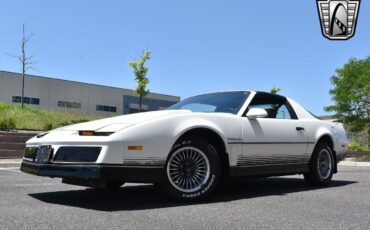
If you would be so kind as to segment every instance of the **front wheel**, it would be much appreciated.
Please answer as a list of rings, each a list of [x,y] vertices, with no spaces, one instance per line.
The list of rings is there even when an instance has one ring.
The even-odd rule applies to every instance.
[[[219,182],[220,176],[221,174],[219,157],[215,148],[206,140],[200,137],[193,137],[176,143],[168,157],[165,168],[166,170],[166,187],[171,197],[177,200],[186,201],[193,201],[202,199],[209,196],[216,188]]]
[[[311,158],[309,165],[309,172],[303,175],[305,179],[309,184],[321,186],[328,185],[331,181],[334,171],[334,160],[332,151],[330,147],[325,143],[319,143],[317,147],[315,149]]]

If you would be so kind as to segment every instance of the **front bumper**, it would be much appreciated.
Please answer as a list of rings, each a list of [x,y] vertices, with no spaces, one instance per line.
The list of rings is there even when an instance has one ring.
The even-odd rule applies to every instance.
[[[20,170],[27,173],[40,176],[64,178],[81,179],[92,180],[96,179],[107,180],[121,180],[127,182],[134,182],[149,183],[162,182],[164,177],[164,171],[163,167],[136,166],[134,167],[127,166],[116,164],[118,165],[108,164],[59,164],[49,163],[41,164],[23,160],[21,165]]]

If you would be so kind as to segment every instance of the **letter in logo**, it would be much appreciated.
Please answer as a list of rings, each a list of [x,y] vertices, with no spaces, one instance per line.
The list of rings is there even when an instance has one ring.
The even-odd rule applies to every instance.
[[[320,19],[322,34],[327,38],[331,40],[345,40],[350,38],[354,36],[357,22],[358,15],[360,4],[360,0],[317,0],[317,3]]]

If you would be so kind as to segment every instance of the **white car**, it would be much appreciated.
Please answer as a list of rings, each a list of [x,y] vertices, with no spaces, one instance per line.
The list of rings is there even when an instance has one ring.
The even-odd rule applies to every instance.
[[[120,116],[68,126],[41,134],[27,141],[21,168],[23,172],[43,176],[63,178],[64,183],[93,187],[117,188],[126,182],[162,183],[173,198],[188,201],[198,200],[209,196],[225,178],[241,176],[262,176],[302,174],[309,183],[316,185],[327,185],[337,171],[337,163],[343,159],[348,151],[348,141],[342,124],[319,120],[292,99],[270,93],[251,91],[235,91],[206,94],[186,99],[163,111],[147,112]]]

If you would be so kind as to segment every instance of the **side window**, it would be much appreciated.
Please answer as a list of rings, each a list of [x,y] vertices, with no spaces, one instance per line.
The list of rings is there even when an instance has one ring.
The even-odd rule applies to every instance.
[[[280,106],[277,111],[276,118],[277,119],[291,119],[291,115],[286,105],[284,104]]]
[[[296,119],[296,117],[290,106],[285,97],[280,96],[267,93],[257,93],[248,107],[246,112],[253,108],[260,108],[266,110],[267,114],[268,114],[267,118],[280,119]]]
[[[257,105],[252,105],[248,107],[249,109],[254,108],[260,108],[266,110],[267,114],[268,114],[267,118],[276,118],[276,111],[277,113],[276,107],[277,109],[279,105],[277,104],[259,104]]]

